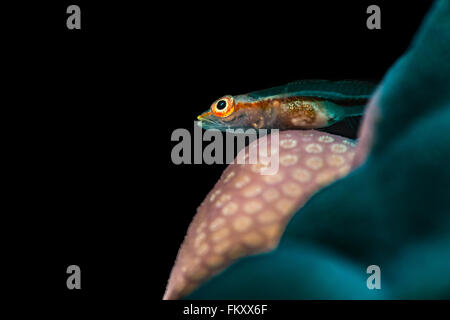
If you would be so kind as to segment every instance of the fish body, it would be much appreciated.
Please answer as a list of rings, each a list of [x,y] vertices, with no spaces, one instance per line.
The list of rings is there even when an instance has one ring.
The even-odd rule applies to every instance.
[[[352,81],[305,80],[290,83],[285,85],[241,95],[234,96],[225,96],[217,100],[212,104],[210,109],[198,117],[203,128],[224,130],[232,128],[251,128],[304,129],[321,128],[329,126],[348,117],[362,115],[367,101],[375,89],[375,85],[367,82]]]

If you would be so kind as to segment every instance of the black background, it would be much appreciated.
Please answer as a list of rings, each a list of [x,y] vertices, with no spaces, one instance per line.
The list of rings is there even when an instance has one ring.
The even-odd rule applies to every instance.
[[[17,219],[23,251],[18,251],[23,278],[31,270],[38,270],[33,287],[25,279],[21,290],[71,308],[107,301],[160,301],[169,273],[186,230],[198,206],[218,179],[226,165],[173,165],[169,154],[176,143],[169,140],[174,129],[183,127],[193,132],[195,117],[207,109],[214,100],[225,94],[240,94],[301,79],[363,79],[378,82],[393,63],[407,48],[424,15],[430,6],[430,2],[358,1],[275,1],[271,3],[251,2],[168,3],[163,5],[75,0],[35,5],[18,9],[20,16],[11,29],[25,29],[13,40],[20,53],[9,62],[17,69],[10,81],[16,88],[14,106],[17,115],[11,136],[20,139],[13,154],[17,169],[11,170],[16,178],[11,190],[19,192],[12,213]],[[80,265],[82,272],[82,291],[66,289],[66,267],[72,264]],[[82,30],[66,30],[66,7],[77,3],[81,8]],[[368,30],[366,9],[372,3],[381,7],[382,30]]]

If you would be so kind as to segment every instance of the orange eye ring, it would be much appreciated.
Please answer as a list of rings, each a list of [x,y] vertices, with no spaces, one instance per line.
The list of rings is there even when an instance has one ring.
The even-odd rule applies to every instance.
[[[212,104],[211,109],[211,110],[215,116],[220,117],[226,117],[230,115],[234,110],[234,100],[232,96],[230,94],[219,99]]]

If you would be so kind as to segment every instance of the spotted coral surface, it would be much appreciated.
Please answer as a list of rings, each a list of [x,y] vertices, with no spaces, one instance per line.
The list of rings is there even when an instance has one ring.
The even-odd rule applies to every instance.
[[[203,282],[221,271],[239,258],[272,249],[277,246],[281,235],[290,218],[316,191],[348,173],[355,155],[355,145],[353,141],[342,137],[313,130],[303,131],[281,131],[277,142],[267,139],[268,150],[275,143],[273,157],[277,157],[279,170],[274,174],[263,175],[260,169],[270,167],[275,158],[269,157],[259,157],[257,163],[249,163],[250,152],[256,149],[264,137],[252,143],[239,154],[237,158],[243,157],[245,164],[231,164],[200,206],[189,228],[184,241],[180,249],[170,277],[164,299],[178,299],[189,293]]]

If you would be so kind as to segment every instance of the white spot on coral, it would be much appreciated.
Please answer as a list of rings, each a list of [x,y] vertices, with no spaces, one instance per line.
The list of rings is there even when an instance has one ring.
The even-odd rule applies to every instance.
[[[270,185],[272,184],[276,184],[282,181],[283,179],[283,174],[279,171],[278,173],[271,175],[266,175],[262,178],[266,183]]]
[[[211,231],[215,231],[217,230],[225,224],[225,219],[219,217],[212,221],[209,227],[209,228]]]
[[[217,196],[218,195],[222,192],[220,191],[222,190],[218,189],[216,190],[211,194],[210,198],[210,202],[213,202]]]
[[[294,179],[300,182],[305,183],[311,180],[311,174],[308,170],[300,168],[298,168],[293,171],[292,176]]]
[[[266,168],[269,167],[265,164],[261,163],[256,163],[258,164],[251,165],[251,167],[250,168],[252,172],[256,173],[260,173],[262,168]]]
[[[342,166],[345,162],[345,160],[343,156],[334,154],[332,154],[328,156],[327,159],[328,164],[333,167],[338,167]]]
[[[242,176],[237,176],[234,181],[234,186],[239,189],[240,188],[241,188],[248,184],[251,180],[249,176],[247,175],[240,175]]]
[[[260,200],[249,200],[251,201],[246,202],[243,207],[244,211],[249,214],[253,214],[262,209],[263,205]]]
[[[328,143],[330,143],[334,141],[334,137],[333,139],[332,137],[327,135],[322,135],[324,136],[320,136],[318,139],[319,142]]]
[[[265,210],[265,211],[260,214],[259,214],[257,218],[259,222],[264,223],[270,223],[276,221],[278,217],[277,217],[276,213],[271,210]]]
[[[293,148],[297,145],[297,141],[293,139],[284,139],[280,141],[280,145],[282,148],[289,149]]]
[[[245,188],[242,193],[245,197],[253,197],[257,195],[262,192],[262,188],[260,185],[254,184],[255,185],[251,185]]]
[[[300,196],[303,192],[302,188],[297,184],[293,182],[288,182],[282,186],[282,189],[283,193],[287,195],[292,197],[296,197]]]
[[[217,200],[215,203],[215,206],[218,208],[220,208],[227,202],[231,199],[231,195],[229,194],[222,194]]]
[[[196,231],[197,233],[201,233],[206,226],[206,222],[204,220],[198,227]]]
[[[248,229],[252,223],[252,221],[249,217],[245,216],[238,216],[233,222],[233,227],[236,231],[240,231],[240,232],[244,231]]]
[[[228,240],[223,240],[225,241],[221,241],[216,245],[214,247],[214,251],[219,254],[223,253],[231,246],[231,242]]]
[[[262,195],[265,201],[269,202],[273,201],[279,197],[279,191],[274,188],[270,188],[272,189],[266,189],[268,190],[264,191],[263,195]]]
[[[355,143],[352,141],[344,139],[342,142],[343,143],[349,145],[353,147],[355,146]]]
[[[323,149],[322,146],[316,143],[310,143],[312,144],[308,144],[305,148],[306,152],[311,153],[317,154],[318,153],[322,152]]]
[[[218,242],[222,240],[228,236],[230,232],[229,229],[225,228],[222,228],[217,231],[213,233],[212,232],[211,238],[213,242]]]
[[[205,237],[206,239],[206,235],[203,231],[202,233],[198,234],[194,241],[194,247],[198,248],[204,241]]]
[[[322,158],[318,157],[311,157],[307,159],[305,163],[308,167],[314,170],[318,170],[318,169],[322,168],[323,164],[323,162]]]
[[[237,212],[238,206],[235,202],[229,202],[227,205],[226,204],[222,210],[222,214],[226,216],[231,215],[232,215]]]
[[[281,165],[285,166],[289,166],[293,165],[298,162],[298,158],[296,155],[286,154],[282,156],[281,156],[279,160],[280,160]]]
[[[275,207],[279,210],[281,214],[286,215],[290,214],[291,212],[294,207],[294,202],[293,200],[285,199],[280,199],[275,205]]]
[[[231,172],[227,174],[223,181],[223,183],[225,183],[229,182],[229,180],[235,176],[235,172],[233,171],[231,171]]]
[[[197,253],[198,255],[202,255],[206,254],[207,250],[208,252],[209,247],[207,243],[202,243],[197,249]]]
[[[343,145],[345,144],[336,143],[331,146],[331,151],[335,153],[343,153],[347,151],[347,146]]]

